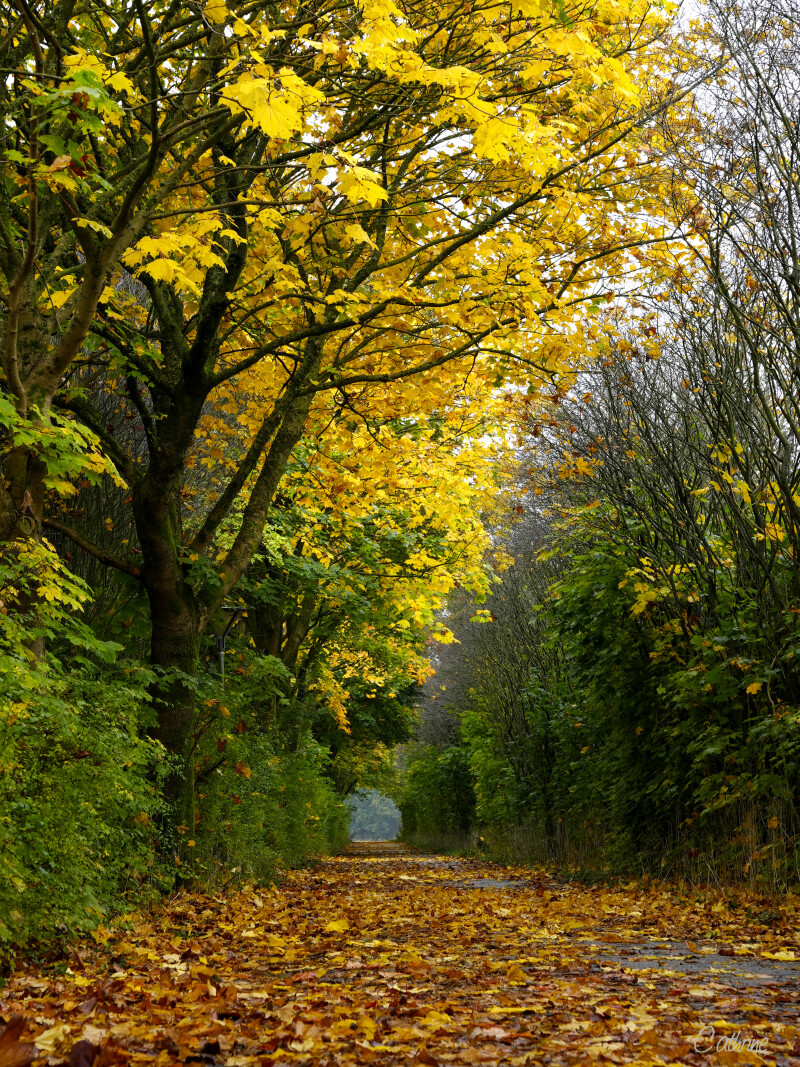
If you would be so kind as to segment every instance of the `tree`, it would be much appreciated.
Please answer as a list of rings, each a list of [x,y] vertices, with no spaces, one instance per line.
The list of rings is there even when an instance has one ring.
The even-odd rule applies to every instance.
[[[20,443],[9,450],[6,537],[31,536],[19,518],[29,514],[37,536],[41,521],[143,584],[150,605],[152,662],[167,680],[157,694],[158,737],[180,764],[169,786],[178,822],[193,825],[191,678],[204,630],[249,567],[290,456],[305,434],[320,434],[339,408],[404,415],[450,408],[464,388],[487,390],[510,374],[537,379],[559,375],[571,347],[582,343],[575,310],[603,296],[626,261],[616,252],[659,240],[657,175],[633,146],[659,100],[638,101],[632,76],[657,87],[660,56],[649,47],[662,26],[646,5],[604,2],[596,7],[404,6],[381,0],[357,9],[337,4],[182,7],[165,3],[79,12],[62,0],[44,23],[33,8],[7,18],[4,41],[17,73],[3,84],[5,127],[16,140],[2,210],[6,306],[5,383],[20,418],[46,427],[53,405],[94,432],[128,490],[142,561],[109,554],[43,510],[44,482],[33,451]],[[185,507],[191,461],[217,467],[223,439],[229,452],[203,513],[190,516]],[[125,449],[99,416],[97,397],[110,389],[138,431],[132,447]],[[242,493],[244,502],[227,539],[221,533]]]

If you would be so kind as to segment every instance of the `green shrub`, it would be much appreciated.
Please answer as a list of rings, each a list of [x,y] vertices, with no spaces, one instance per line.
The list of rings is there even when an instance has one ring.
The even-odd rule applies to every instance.
[[[295,751],[281,751],[270,736],[249,733],[227,744],[228,759],[197,784],[200,818],[195,834],[197,873],[214,877],[214,869],[260,880],[271,880],[282,867],[298,867],[309,859],[342,848],[347,841],[348,812],[323,773],[328,754],[306,734]]]
[[[123,678],[101,680],[85,665],[69,676],[55,664],[26,665],[17,672],[7,669],[0,674],[0,849],[4,861],[0,870],[0,956],[8,958],[24,946],[52,944],[57,939],[87,931],[114,912],[123,910],[147,888],[159,888],[158,869],[154,863],[153,823],[158,817],[157,782],[161,753],[160,746],[139,736],[140,710],[147,696],[143,685]]]
[[[348,812],[329,777],[329,750],[313,739],[304,708],[293,706],[283,694],[287,671],[275,658],[251,653],[240,656],[242,675],[233,675],[223,695],[214,679],[209,679],[209,695],[200,702],[205,718],[198,726],[202,736],[196,758],[198,822],[192,839],[196,873],[201,879],[237,876],[268,881],[282,868],[298,866],[312,858],[343,848],[348,839]],[[289,717],[295,726],[290,731],[282,724]],[[274,710],[276,701],[280,711],[276,721]]]
[[[474,823],[476,802],[474,778],[469,759],[469,749],[465,746],[454,746],[440,749],[432,746],[420,746],[412,751],[409,757],[399,805],[402,816],[401,837],[405,840],[425,845],[465,839]]]

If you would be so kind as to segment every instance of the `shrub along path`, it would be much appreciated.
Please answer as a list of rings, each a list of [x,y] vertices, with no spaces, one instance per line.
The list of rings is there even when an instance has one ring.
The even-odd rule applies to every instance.
[[[310,871],[290,873],[278,889],[238,891],[227,895],[181,895],[161,910],[72,950],[67,964],[18,970],[0,993],[0,1067],[17,1067],[36,1062],[84,1067],[129,1064],[279,1065],[390,1064],[797,1063],[800,1053],[798,912],[793,898],[776,905],[753,896],[683,891],[669,886],[599,888],[558,882],[541,872],[416,853],[400,845],[358,845]]]

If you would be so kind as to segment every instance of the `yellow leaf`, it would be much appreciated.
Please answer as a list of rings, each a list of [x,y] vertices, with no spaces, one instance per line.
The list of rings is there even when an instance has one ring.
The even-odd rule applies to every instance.
[[[225,91],[225,102],[235,113],[244,110],[251,114],[256,124],[271,138],[284,140],[289,139],[303,127],[303,108],[314,104],[323,99],[321,92],[307,85],[288,68],[282,68],[276,76],[272,71],[268,77],[245,76]]]
[[[363,200],[367,201],[371,207],[375,207],[379,201],[388,199],[388,193],[379,183],[378,176],[367,169],[359,166],[354,166],[339,176],[339,185],[344,196],[353,203]]]
[[[223,0],[210,0],[204,7],[204,11],[207,17],[215,24],[221,24],[225,22],[228,16],[228,10]]]
[[[580,457],[575,460],[575,469],[579,475],[592,476],[593,472],[590,463],[582,457]]]
[[[74,290],[61,290],[57,291],[51,292],[49,296],[50,302],[54,308],[58,308],[62,306],[70,299],[74,292]]]
[[[747,686],[746,690],[747,694],[755,695],[761,690],[762,686],[762,682],[754,682]]]
[[[161,258],[147,264],[141,271],[147,274],[155,281],[163,281],[169,284],[177,284],[196,293],[198,290],[196,285],[190,281],[179,265],[171,259]]]
[[[105,225],[97,221],[86,218],[75,219],[75,225],[83,228],[87,228],[99,233],[109,238],[113,236],[111,230]]]
[[[375,248],[377,247],[375,243],[362,227],[358,223],[345,226],[345,234],[352,239],[356,243],[366,243]]]
[[[438,1027],[442,1025],[452,1025],[453,1019],[447,1014],[435,1010],[431,1010],[423,1017],[419,1020],[423,1025],[431,1027]]]
[[[509,146],[510,140],[515,128],[512,124],[499,117],[493,117],[478,126],[473,135],[473,142],[477,156],[496,162],[506,162],[510,159]]]
[[[342,933],[347,931],[350,926],[349,921],[345,918],[330,921],[325,928],[325,932]]]
[[[50,1028],[34,1038],[34,1044],[39,1051],[51,1056],[62,1054],[69,1051],[72,1044],[72,1040],[69,1026],[62,1024]]]
[[[116,71],[106,82],[107,88],[114,90],[118,92],[124,91],[133,97],[136,93],[135,87],[128,76],[122,71]]]

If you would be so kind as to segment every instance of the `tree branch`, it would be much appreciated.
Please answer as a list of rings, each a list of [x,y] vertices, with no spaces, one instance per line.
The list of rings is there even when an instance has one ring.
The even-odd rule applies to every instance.
[[[62,523],[52,519],[43,518],[43,526],[58,532],[70,539],[73,543],[100,561],[136,578],[140,577],[141,573],[140,568],[115,556],[89,541],[76,531]]]

